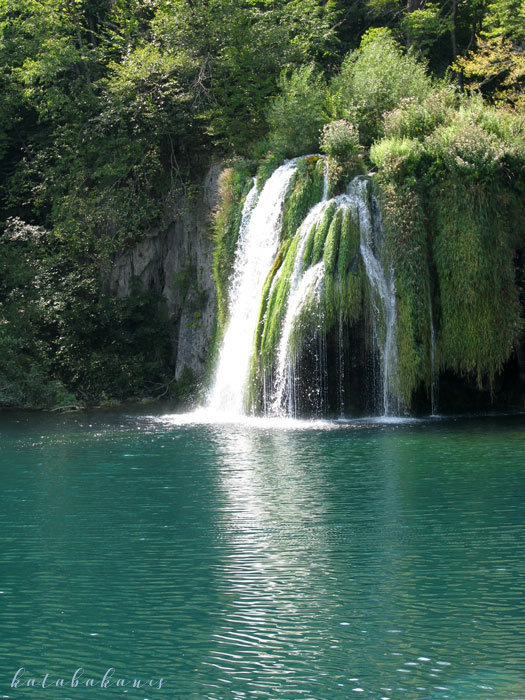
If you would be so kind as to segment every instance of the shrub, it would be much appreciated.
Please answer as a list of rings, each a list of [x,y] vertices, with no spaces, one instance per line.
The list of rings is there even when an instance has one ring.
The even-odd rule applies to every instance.
[[[320,145],[323,152],[332,157],[339,158],[351,158],[357,155],[360,149],[358,128],[343,119],[330,122],[323,127],[321,134]]]
[[[315,152],[318,148],[319,131],[326,120],[323,109],[326,93],[326,85],[323,77],[317,74],[315,65],[311,64],[301,67],[290,74],[282,73],[279,84],[280,92],[271,104],[268,113],[268,121],[270,129],[269,142],[272,149],[286,156],[295,156]]]
[[[469,119],[491,136],[496,138],[505,150],[505,160],[516,180],[525,172],[525,113],[500,109],[486,104],[479,95],[472,98],[467,98],[462,102],[461,113],[464,119]]]
[[[505,153],[505,145],[493,134],[489,133],[465,115],[467,117],[458,119],[453,124],[440,126],[429,138],[426,145],[427,150],[437,163],[442,163],[450,173],[460,176],[469,176],[473,179],[479,180],[492,178],[501,169]]]
[[[392,137],[393,138],[386,138],[372,145],[370,152],[370,158],[373,164],[380,169],[385,175],[393,177],[403,177],[409,175],[414,174],[420,161],[423,151],[421,144],[416,140],[412,139]]]
[[[413,97],[403,98],[395,109],[385,115],[383,128],[385,136],[412,139],[422,139],[430,134],[440,125],[453,118],[452,110],[454,110],[457,99],[454,88],[446,87],[433,90],[426,98],[421,101]]]
[[[481,98],[459,97],[449,88],[434,90],[425,100],[404,99],[397,108],[385,115],[384,122],[385,139],[373,144],[370,150],[370,159],[386,176],[397,177],[419,174],[432,180],[438,175],[450,174],[478,181],[488,181],[498,173],[507,177],[512,171],[515,184],[519,187],[520,174],[525,172],[525,117],[486,105]]]

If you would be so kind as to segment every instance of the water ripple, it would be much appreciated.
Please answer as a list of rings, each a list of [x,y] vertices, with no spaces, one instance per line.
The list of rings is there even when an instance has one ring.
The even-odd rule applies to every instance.
[[[255,421],[196,424],[194,419],[105,414],[80,417],[28,417],[12,414],[2,418],[0,541],[0,682],[7,696],[16,694],[8,687],[16,670],[23,666],[38,679],[48,672],[68,680],[80,665],[89,677],[100,679],[110,666],[125,678],[166,678],[167,696],[183,700],[258,698],[264,700],[340,700],[355,697],[419,700],[524,700],[525,676],[525,494],[523,417],[422,421],[388,424],[360,421],[280,426]],[[44,700],[69,697],[67,692],[37,688],[25,691]],[[69,695],[87,700],[100,694],[95,688]],[[160,698],[162,692],[151,690],[143,697]]]

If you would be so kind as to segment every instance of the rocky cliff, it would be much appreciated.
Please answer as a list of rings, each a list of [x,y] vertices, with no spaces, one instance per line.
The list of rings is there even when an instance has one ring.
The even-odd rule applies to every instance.
[[[166,217],[166,223],[161,227],[154,229],[134,248],[117,257],[105,281],[106,291],[120,297],[129,295],[134,285],[159,293],[169,325],[173,352],[174,375],[176,382],[187,376],[199,381],[203,378],[213,335],[216,305],[216,296],[212,270],[213,245],[211,225],[211,215],[217,204],[218,194],[217,185],[221,167],[213,164],[208,170],[194,192],[176,197]]]

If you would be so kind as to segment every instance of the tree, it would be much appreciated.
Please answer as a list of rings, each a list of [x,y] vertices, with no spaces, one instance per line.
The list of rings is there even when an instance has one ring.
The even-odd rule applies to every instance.
[[[519,110],[525,109],[525,0],[496,0],[488,4],[486,13],[478,26],[473,49],[456,61],[454,68],[464,78],[466,88],[471,92],[479,92],[495,103],[505,104]]]
[[[323,108],[326,95],[326,83],[313,64],[309,64],[289,74],[283,73],[279,84],[281,92],[272,102],[268,114],[268,121],[270,129],[269,140],[271,148],[277,153],[287,156],[295,156],[318,151],[319,142],[319,132],[326,120]]]

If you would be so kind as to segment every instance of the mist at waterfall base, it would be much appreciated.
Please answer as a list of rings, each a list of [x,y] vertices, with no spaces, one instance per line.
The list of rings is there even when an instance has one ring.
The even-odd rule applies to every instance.
[[[284,264],[280,265],[271,282],[268,294],[269,299],[282,274],[287,276],[288,292],[282,302],[285,308],[273,367],[262,370],[259,388],[253,372],[256,328],[269,323],[269,310],[259,319],[263,290],[274,267],[281,240],[284,204],[300,158],[287,162],[273,173],[259,195],[255,181],[244,203],[233,273],[230,283],[230,314],[219,354],[214,381],[203,409],[198,412],[201,419],[223,420],[250,415],[261,415],[272,419],[295,418],[343,418],[348,414],[391,416],[400,414],[395,390],[397,359],[395,328],[396,315],[394,271],[386,260],[382,249],[383,235],[379,208],[370,190],[368,177],[356,177],[349,183],[346,193],[329,198],[327,170],[325,166],[322,199],[310,209],[292,240],[296,252],[292,271],[283,272]],[[322,259],[310,265],[304,263],[305,253],[329,212],[333,217],[349,215],[355,219],[360,238],[359,255],[365,270],[373,314],[364,333],[350,335],[341,308],[338,323],[327,333],[324,322],[325,264]],[[314,323],[297,348],[293,346],[294,335],[301,326],[307,305],[314,308]],[[434,373],[430,388],[429,407],[436,412]],[[248,397],[250,385],[254,394],[259,393],[258,408]],[[367,358],[361,369],[355,369],[357,355]],[[353,364],[353,383],[348,381]],[[435,342],[432,326],[432,349]]]

